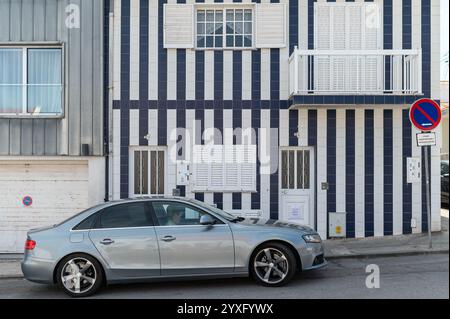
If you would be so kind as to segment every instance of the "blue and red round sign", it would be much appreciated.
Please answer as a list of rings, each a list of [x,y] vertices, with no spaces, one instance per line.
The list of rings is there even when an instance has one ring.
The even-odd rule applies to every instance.
[[[411,106],[409,115],[412,123],[416,128],[422,131],[430,131],[437,127],[441,120],[441,110],[438,104],[434,101],[430,99],[423,98],[418,100]]]
[[[24,206],[28,207],[32,205],[33,201],[31,196],[25,196],[24,198],[23,196],[22,202]]]

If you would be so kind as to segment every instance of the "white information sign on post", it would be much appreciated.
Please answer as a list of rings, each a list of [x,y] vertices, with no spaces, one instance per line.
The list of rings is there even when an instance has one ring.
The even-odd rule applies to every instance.
[[[423,133],[418,133],[416,134],[417,140],[417,145],[418,147],[427,146],[436,146],[436,134],[433,132],[421,132]]]

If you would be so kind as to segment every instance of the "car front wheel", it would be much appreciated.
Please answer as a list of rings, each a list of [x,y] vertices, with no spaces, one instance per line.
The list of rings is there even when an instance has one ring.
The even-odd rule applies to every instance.
[[[294,277],[297,268],[297,264],[295,256],[290,248],[282,244],[276,243],[267,243],[258,248],[256,252],[253,255],[250,268],[252,276],[258,283],[267,286],[281,286],[287,284]]]
[[[67,256],[60,263],[57,270],[57,280],[58,284],[64,291],[64,292],[73,297],[85,297],[93,294],[101,288],[103,280],[103,275],[101,266],[96,259],[88,255],[79,253]]]

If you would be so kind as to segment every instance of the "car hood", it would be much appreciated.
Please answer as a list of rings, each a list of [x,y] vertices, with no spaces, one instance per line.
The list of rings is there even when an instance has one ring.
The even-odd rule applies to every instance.
[[[295,223],[287,221],[271,219],[259,218],[246,218],[246,219],[240,222],[239,223],[239,224],[251,226],[270,227],[277,227],[295,229],[300,230],[306,232],[315,232],[314,229],[308,226]]]

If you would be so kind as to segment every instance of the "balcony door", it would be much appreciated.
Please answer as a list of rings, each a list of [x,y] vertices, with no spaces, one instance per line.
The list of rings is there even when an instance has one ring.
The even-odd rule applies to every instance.
[[[314,72],[314,90],[324,94],[335,92],[358,92],[364,94],[373,94],[383,89],[383,59],[381,55],[351,55],[339,54],[339,51],[374,51],[383,49],[382,38],[382,25],[380,9],[379,5],[373,2],[344,2],[340,3],[332,2],[316,2],[314,8],[314,49],[330,51],[330,55],[313,56]]]

